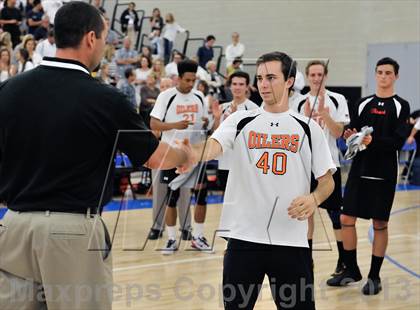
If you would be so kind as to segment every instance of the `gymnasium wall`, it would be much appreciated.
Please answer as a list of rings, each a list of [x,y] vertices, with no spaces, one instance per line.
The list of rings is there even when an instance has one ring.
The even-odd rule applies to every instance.
[[[204,37],[210,33],[216,36],[218,45],[226,46],[230,41],[230,33],[237,30],[241,35],[241,40],[246,46],[245,58],[256,58],[262,53],[274,50],[286,51],[296,58],[330,58],[329,84],[337,86],[362,86],[365,93],[367,85],[366,76],[368,44],[391,43],[420,42],[420,1],[416,0],[356,0],[352,1],[342,0],[331,1],[325,0],[272,1],[262,0],[175,0],[170,1],[134,0],[137,9],[144,9],[149,16],[154,7],[159,7],[163,13],[172,12],[180,25],[190,30],[193,37]],[[105,0],[105,6],[108,12],[112,12],[113,0]],[[195,45],[190,52],[196,51]]]

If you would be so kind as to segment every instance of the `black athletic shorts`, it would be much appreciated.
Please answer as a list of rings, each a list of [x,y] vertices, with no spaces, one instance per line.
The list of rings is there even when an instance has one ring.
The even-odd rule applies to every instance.
[[[174,169],[164,170],[160,171],[160,183],[167,184],[171,183],[173,179],[174,179],[179,175],[175,172],[176,170],[176,168],[172,168]]]
[[[396,181],[367,179],[365,178],[355,177],[348,179],[346,184],[343,201],[343,207],[342,214],[367,219],[374,219],[388,221],[390,214],[395,194]]]
[[[170,170],[163,170],[161,171],[160,182],[168,184],[174,179],[179,175],[174,171],[177,169],[172,169]],[[180,189],[174,190],[168,188],[168,200],[167,205],[170,207],[176,207],[180,194]],[[200,173],[197,180],[194,180],[194,181],[198,188],[196,189],[200,189],[206,188],[208,183],[206,170],[204,168],[200,170]],[[196,199],[198,199],[197,196]]]
[[[343,204],[342,191],[341,174],[341,170],[338,166],[336,171],[333,175],[333,179],[335,184],[333,193],[321,204],[320,203],[319,207],[322,208],[329,210],[341,210],[341,208]],[[315,189],[318,184],[318,182],[312,175],[311,188],[311,192]]]
[[[217,185],[219,189],[225,191],[226,189],[227,182],[229,171],[230,170],[217,170]]]
[[[313,280],[311,256],[309,248],[284,246],[262,244],[233,239],[229,239],[224,259],[223,278],[223,296],[225,309],[253,309],[266,274],[268,276],[273,299],[276,304],[278,309],[297,309],[308,310],[315,309]]]
[[[176,168],[172,168],[174,169],[164,170],[163,169],[160,173],[160,183],[168,184],[172,182],[179,174],[176,173]],[[200,170],[200,173],[198,179],[196,183],[199,184],[206,184],[208,183],[206,169],[205,170],[204,167]]]

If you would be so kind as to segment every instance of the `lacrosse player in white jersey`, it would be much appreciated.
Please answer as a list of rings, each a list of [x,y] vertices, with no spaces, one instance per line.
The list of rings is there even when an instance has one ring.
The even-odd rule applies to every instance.
[[[229,76],[228,83],[233,96],[233,100],[229,102],[223,103],[221,106],[222,112],[221,121],[223,121],[230,115],[238,111],[258,109],[258,105],[247,98],[247,92],[249,85],[250,78],[248,73],[241,71],[236,71]],[[229,170],[230,165],[232,160],[231,155],[232,151],[226,152],[218,160],[218,167],[217,176],[219,188],[225,191],[226,187]]]
[[[196,80],[197,63],[190,60],[185,60],[178,63],[179,81],[178,85],[159,94],[151,114],[151,129],[154,130],[162,131],[161,140],[173,145],[176,140],[188,139],[192,142],[199,142],[201,138],[201,129],[207,127],[208,123],[208,114],[204,104],[204,99],[201,93],[192,89]],[[201,174],[197,179],[197,183],[191,186],[195,189],[196,206],[194,213],[194,223],[192,241],[192,246],[197,249],[206,251],[210,253],[210,247],[204,235],[204,224],[206,212],[206,199],[207,195],[205,169],[200,169]],[[165,220],[168,232],[168,240],[162,254],[167,255],[173,254],[178,248],[176,240],[176,223],[177,211],[176,207],[180,196],[180,187],[185,186],[182,184],[175,189],[170,189],[167,198]],[[161,180],[164,183],[170,184],[177,176],[174,169],[162,171]],[[184,229],[184,223],[180,223]]]
[[[339,155],[339,150],[337,146],[337,139],[343,134],[344,126],[350,122],[349,113],[346,99],[343,95],[331,91],[325,88],[328,74],[328,68],[326,62],[319,60],[313,60],[308,62],[305,69],[306,77],[309,83],[310,90],[307,94],[298,96],[292,104],[292,108],[298,112],[312,118],[318,122],[323,129],[325,135],[332,155],[333,161],[338,170],[333,175],[335,186],[333,193],[320,207],[326,210],[332,222],[339,255],[333,276],[340,274],[344,271],[344,267],[343,254],[344,250],[341,235],[341,229],[340,216],[343,203],[342,194],[342,188]],[[314,229],[313,215],[309,219],[308,242],[311,249]],[[313,178],[311,186],[316,186],[316,182]]]
[[[265,276],[268,276],[273,297],[278,308],[299,309],[315,309],[312,268],[307,238],[308,224],[307,220],[318,206],[332,193],[334,186],[332,175],[336,170],[322,129],[316,122],[289,109],[288,96],[293,86],[296,69],[296,64],[286,53],[273,52],[261,56],[257,61],[257,76],[259,92],[265,103],[264,107],[254,110],[238,111],[224,121],[207,142],[193,146],[195,161],[213,159],[228,150],[233,150],[234,161],[230,167],[223,210],[219,230],[219,235],[229,240],[224,260],[223,281],[224,305],[226,309],[253,309]],[[310,192],[311,171],[318,181],[317,187]]]

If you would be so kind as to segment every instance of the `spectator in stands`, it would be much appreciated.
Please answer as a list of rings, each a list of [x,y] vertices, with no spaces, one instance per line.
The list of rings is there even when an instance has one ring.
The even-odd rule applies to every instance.
[[[155,59],[159,58],[162,59],[164,58],[164,46],[163,39],[161,35],[161,31],[160,29],[156,29],[150,33],[149,38],[150,43],[152,48],[152,58]]]
[[[101,64],[100,69],[98,73],[97,79],[101,82],[108,85],[113,84],[115,84],[115,81],[110,77],[109,72],[109,64],[105,62]]]
[[[160,88],[160,92],[162,92],[172,87],[173,87],[173,83],[171,79],[166,77],[161,79]]]
[[[108,44],[114,45],[114,46],[118,45],[119,41],[119,36],[116,31],[115,31],[111,29],[110,18],[106,16],[105,15],[105,20],[107,25],[108,31],[106,42]]]
[[[125,77],[121,82],[119,86],[119,88],[128,98],[133,107],[137,110],[137,105],[136,101],[135,88],[133,84],[135,80],[135,74],[133,69],[131,68],[126,68],[124,72],[124,77]]]
[[[17,0],[16,7],[21,10],[23,16],[26,17],[27,17],[29,12],[34,8],[34,6],[33,4],[34,0],[25,0],[26,4],[22,11],[18,4],[18,2]]]
[[[207,78],[207,72],[205,68],[205,67],[198,66],[196,76],[197,76],[196,85],[197,85],[198,80],[206,80]],[[192,60],[198,64],[198,57],[196,56],[194,56],[190,58]]]
[[[212,97],[209,91],[210,90],[209,86],[207,82],[203,80],[199,80],[197,84],[197,90],[201,92],[203,95],[204,99],[204,103],[207,108],[208,111],[209,109],[211,97]],[[211,127],[210,125],[209,123],[209,127]]]
[[[245,46],[241,43],[239,41],[239,33],[235,32],[233,33],[232,34],[232,43],[226,47],[226,53],[225,51],[226,59],[226,67],[228,67],[232,64],[236,57],[237,58],[242,58],[244,55],[245,50]]]
[[[46,39],[39,41],[36,47],[35,51],[41,58],[46,57],[55,57],[56,49],[55,41],[54,36],[54,31],[50,30]]]
[[[177,51],[173,51],[172,56],[172,62],[167,64],[165,67],[166,75],[169,77],[173,75],[174,75],[178,76],[178,71],[177,66],[183,59],[182,54]]]
[[[141,100],[140,109],[140,113],[141,113],[143,117],[148,116],[148,121],[145,119],[146,123],[150,123],[150,116],[147,115],[149,115],[153,107],[160,92],[159,88],[156,87],[156,76],[153,74],[151,74],[147,77],[146,84],[141,88],[140,93]]]
[[[217,72],[217,66],[215,62],[213,61],[208,61],[206,65],[207,73],[206,78],[205,80],[209,87],[209,93],[212,95],[216,94],[219,95],[220,93],[220,88],[223,84],[222,78]]]
[[[29,35],[23,43],[23,48],[28,51],[29,55],[29,59],[33,64],[35,67],[39,65],[42,60],[42,57],[35,51],[36,45],[35,39],[31,35],[29,38]]]
[[[33,0],[33,6],[32,10],[29,11],[27,17],[28,33],[34,35],[36,30],[41,26],[42,22],[42,18],[44,14],[41,2],[41,0]]]
[[[152,64],[150,58],[147,57],[142,55],[141,57],[140,55],[140,63],[139,68],[135,69],[135,77],[136,75],[135,84],[138,85],[142,85],[146,83],[147,77],[151,74],[152,70]]]
[[[233,73],[241,70],[242,60],[241,58],[235,58],[232,63],[232,64],[227,67],[227,75],[228,77]]]
[[[175,22],[175,19],[172,13],[168,13],[165,17],[165,21],[166,23],[164,27],[163,33],[164,47],[164,61],[165,65],[168,64],[170,56],[172,52],[173,46],[178,32],[182,33],[186,31],[186,29],[182,28],[179,24]]]
[[[15,7],[16,3],[16,0],[8,0],[6,5],[3,8],[0,13],[0,22],[3,26],[3,31],[9,32],[11,36],[11,40],[12,42],[13,48],[20,43],[20,36],[21,35],[19,26],[21,25],[22,20],[22,16],[20,10]]]
[[[161,31],[164,25],[164,22],[162,16],[161,18],[161,13],[159,8],[154,8],[152,12],[152,16],[150,18],[151,33],[152,32],[156,31],[154,30],[159,30]]]
[[[116,82],[117,82],[119,77],[115,54],[115,46],[113,45],[106,45],[104,53],[104,57],[102,61],[103,63],[107,63],[109,66],[108,70],[109,72],[110,77]]]
[[[54,24],[54,21],[55,15],[59,8],[65,3],[72,1],[73,0],[41,0],[44,12],[49,16],[51,25],[52,24]]]
[[[214,97],[210,94],[210,90],[209,86],[206,81],[200,79],[197,83],[196,89],[202,93],[204,98],[204,106],[208,114],[209,123],[207,127],[208,128],[212,128],[214,121],[212,114],[211,107],[210,109],[211,104],[210,103],[214,101]]]
[[[12,54],[13,48],[11,38],[11,37],[10,33],[5,31],[5,32],[0,33],[0,48],[4,47],[7,48]]]
[[[152,50],[150,46],[144,45],[141,48],[141,55],[144,56],[149,57],[147,58],[152,59]]]
[[[209,87],[206,81],[202,80],[199,80],[197,84],[197,90],[203,93],[203,97],[206,98],[209,94]]]
[[[127,36],[133,41],[135,36],[135,31],[138,31],[138,28],[139,20],[137,12],[135,10],[135,4],[134,2],[130,2],[127,9],[123,11],[123,12],[120,18],[121,28],[123,33]]]
[[[134,68],[134,64],[138,61],[138,55],[136,51],[131,48],[131,40],[129,37],[125,37],[123,41],[123,47],[116,52],[116,63],[118,66],[118,71],[119,76],[124,76],[125,69]]]
[[[38,41],[45,39],[48,37],[48,33],[50,29],[50,17],[49,19],[48,15],[44,14],[42,17],[40,26],[35,29],[34,36],[35,40]]]
[[[216,40],[216,38],[212,35],[208,35],[206,38],[204,45],[200,47],[197,51],[198,63],[204,69],[207,63],[207,62],[213,59],[214,55],[213,47]]]
[[[18,64],[18,68],[17,73],[20,73],[28,71],[34,68],[34,64],[29,60],[29,54],[27,50],[23,48],[21,48],[16,55],[17,56]]]
[[[177,75],[173,75],[175,74],[171,75],[168,78],[170,79],[173,86],[174,87],[176,87],[178,84],[179,80],[179,76]]]
[[[0,82],[3,82],[16,74],[16,70],[14,66],[12,65],[11,64],[11,54],[10,52],[7,48],[4,47],[0,48]]]
[[[156,78],[156,83],[158,87],[159,87],[161,79],[166,76],[165,68],[163,62],[159,59],[155,59],[153,62],[152,68],[152,72],[153,72]]]
[[[93,1],[92,5],[105,15],[106,14],[106,10],[104,8],[101,4],[102,1],[100,0],[93,0]]]

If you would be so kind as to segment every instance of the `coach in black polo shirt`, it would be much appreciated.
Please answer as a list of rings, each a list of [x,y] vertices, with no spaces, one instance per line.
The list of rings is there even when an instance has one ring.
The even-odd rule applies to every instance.
[[[0,195],[5,201],[9,209],[0,227],[0,310],[38,308],[43,301],[38,299],[40,286],[44,289],[47,308],[52,309],[110,309],[112,302],[112,270],[110,253],[105,251],[88,251],[88,249],[104,249],[106,245],[106,230],[98,214],[101,207],[111,199],[111,184],[112,176],[107,173],[116,148],[127,154],[135,166],[145,165],[156,169],[164,157],[163,170],[188,163],[190,148],[187,142],[176,149],[160,142],[147,130],[144,123],[123,94],[114,88],[101,84],[89,74],[99,63],[103,55],[107,31],[104,19],[94,7],[82,2],[72,2],[65,5],[57,12],[55,20],[55,38],[57,46],[57,58],[44,58],[40,66],[29,72],[21,74],[0,85]],[[22,294],[23,290],[34,295]]]

